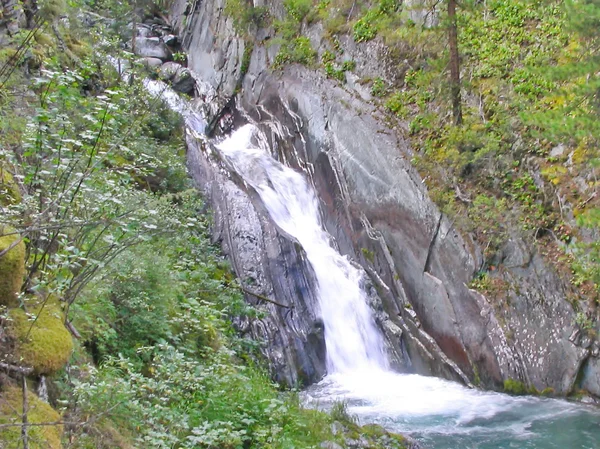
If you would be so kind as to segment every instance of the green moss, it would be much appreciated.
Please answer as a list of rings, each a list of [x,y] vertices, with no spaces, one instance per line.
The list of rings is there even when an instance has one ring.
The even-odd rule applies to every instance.
[[[375,424],[368,424],[364,426],[362,426],[361,430],[364,435],[372,437],[379,437],[387,434],[387,433],[384,428],[379,425]]]
[[[535,395],[540,395],[539,391],[534,387],[527,387],[524,383],[514,379],[508,379],[504,381],[504,391],[509,394],[518,395],[528,395],[526,394]]]
[[[23,409],[22,392],[20,388],[11,385],[4,388],[0,395],[0,424],[8,424],[21,422]],[[62,448],[61,442],[62,426],[57,425],[55,426],[30,426],[28,430],[28,440],[30,449],[58,449]],[[28,421],[31,423],[41,423],[56,422],[60,421],[60,417],[59,413],[46,403],[42,401],[30,391],[28,394]],[[15,426],[0,429],[0,441],[16,443],[21,439],[21,427]]]
[[[12,174],[9,172],[0,164],[0,205],[5,206],[17,203],[21,201],[21,195],[18,187],[16,183],[13,178]]]
[[[375,255],[376,254],[372,251],[366,248],[361,248],[361,251],[366,259],[371,263],[374,263]]]
[[[21,241],[0,258],[0,305],[13,306],[19,305],[17,296],[21,288],[25,271],[25,244]],[[0,252],[4,251],[21,238],[19,234],[10,234],[15,230],[7,227],[0,227],[0,235],[9,234],[9,235],[0,236]]]
[[[241,69],[241,75],[244,76],[248,72],[254,47],[253,43],[249,42],[245,42],[245,46],[242,60]]]
[[[527,394],[527,389],[525,385],[521,382],[514,379],[506,379],[504,382],[504,391],[507,393],[517,395],[523,395]]]
[[[73,343],[70,335],[63,323],[63,314],[58,300],[50,298],[43,307],[39,307],[31,317],[21,309],[14,309],[9,312],[11,320],[10,330],[16,342],[16,356],[20,364],[33,367],[36,374],[52,374],[62,368],[67,362],[73,350]]]
[[[553,388],[549,387],[548,387],[541,391],[540,395],[542,396],[551,397],[555,395],[555,391]]]

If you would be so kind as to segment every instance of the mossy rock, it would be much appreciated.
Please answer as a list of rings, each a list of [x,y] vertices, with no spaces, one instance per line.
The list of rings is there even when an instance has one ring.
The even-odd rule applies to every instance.
[[[506,379],[504,382],[504,392],[509,394],[516,395],[539,395],[538,390],[534,387],[527,387],[524,383],[514,379]]]
[[[44,304],[28,315],[23,309],[12,309],[9,313],[11,320],[9,331],[15,341],[16,348],[15,353],[15,363],[33,368],[36,374],[52,374],[63,368],[68,361],[73,351],[73,342],[71,336],[63,324],[64,317],[58,300],[51,298]]]
[[[19,387],[13,385],[9,385],[4,387],[0,394],[0,424],[5,424],[20,423],[22,419],[23,408],[22,391]],[[62,449],[61,438],[63,430],[62,426],[57,425],[55,426],[30,426],[28,429],[28,441],[30,449]],[[48,404],[40,400],[35,394],[28,392],[28,421],[33,424],[42,423],[57,422],[61,420],[61,415]],[[0,442],[12,442],[13,446],[17,444],[21,437],[21,426],[0,428]]]
[[[0,305],[4,305],[10,307],[14,307],[18,305],[18,294],[21,288],[25,272],[25,244],[21,241],[8,251],[4,256],[0,257]],[[5,250],[21,238],[19,234],[10,234],[15,231],[12,228],[0,226],[0,235],[9,234],[9,235],[0,236],[0,252]]]
[[[5,206],[18,203],[21,201],[21,195],[18,186],[13,177],[11,173],[0,163],[0,205]]]

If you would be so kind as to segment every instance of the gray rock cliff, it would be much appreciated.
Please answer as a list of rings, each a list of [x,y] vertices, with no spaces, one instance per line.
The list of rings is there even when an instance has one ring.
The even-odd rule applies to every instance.
[[[503,250],[501,279],[509,286],[500,298],[488,298],[467,287],[482,265],[482,251],[469,235],[461,235],[430,199],[426,188],[410,161],[414,153],[402,127],[390,128],[358,79],[394,76],[393,69],[385,64],[385,47],[376,40],[358,45],[349,38],[340,38],[345,59],[355,60],[356,66],[343,83],[328,79],[320,71],[293,64],[275,72],[271,67],[279,46],[271,45],[272,29],[254,30],[253,37],[240,38],[224,11],[225,0],[176,0],[171,11],[172,23],[188,54],[188,68],[195,74],[198,97],[206,101],[205,112],[216,123],[225,116],[256,123],[268,138],[275,157],[308,176],[319,196],[324,222],[342,253],[361,265],[369,276],[377,321],[387,339],[399,368],[501,390],[504,380],[514,379],[541,390],[549,387],[562,396],[580,387],[600,397],[599,350],[576,324],[576,314],[568,298],[570,288],[543,259],[516,235]],[[208,196],[215,211],[215,236],[231,259],[236,273],[251,289],[293,309],[267,304],[268,318],[247,325],[252,333],[268,341],[268,356],[279,379],[293,384],[317,381],[324,372],[324,342],[315,309],[314,282],[300,247],[279,231],[264,212],[256,195],[230,174],[196,139],[189,139],[189,162],[194,178]],[[320,53],[329,47],[318,22],[305,31]],[[252,48],[248,67],[243,67],[243,54]],[[281,11],[281,2],[273,1],[273,12]]]

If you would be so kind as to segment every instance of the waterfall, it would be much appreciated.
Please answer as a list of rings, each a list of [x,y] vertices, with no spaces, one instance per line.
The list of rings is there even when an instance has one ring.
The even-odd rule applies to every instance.
[[[347,401],[350,412],[359,417],[362,422],[376,422],[390,430],[415,436],[429,448],[442,449],[472,448],[483,449],[501,449],[518,448],[539,449],[596,448],[600,439],[600,415],[597,410],[564,401],[532,397],[513,397],[504,394],[468,389],[459,384],[431,377],[395,373],[389,369],[382,336],[376,326],[363,289],[363,273],[335,250],[332,239],[324,230],[315,193],[303,175],[274,160],[260,138],[258,129],[252,125],[245,125],[217,145],[217,149],[235,172],[257,192],[269,214],[278,227],[302,246],[315,273],[317,283],[320,312],[324,324],[328,375],[318,384],[310,387],[301,397],[308,406],[326,408],[340,400]],[[202,137],[205,127],[204,119],[160,81],[146,81],[148,90],[165,98],[171,107],[183,115],[187,128],[193,136]]]
[[[297,240],[303,248],[316,276],[320,311],[325,328],[325,340],[327,351],[327,376],[318,384],[310,387],[302,396],[308,406],[326,408],[341,400],[347,402],[351,413],[355,413],[363,422],[377,422],[391,430],[416,436],[430,447],[438,449],[474,448],[480,449],[529,448],[541,449],[558,448],[591,448],[599,435],[598,413],[564,401],[528,397],[516,398],[503,394],[469,389],[457,383],[431,377],[395,373],[389,369],[382,336],[376,326],[363,289],[363,273],[335,250],[331,236],[324,230],[315,193],[303,175],[273,159],[254,125],[245,125],[215,146],[234,171],[258,193],[271,218],[284,233]]]
[[[318,204],[314,191],[304,176],[274,160],[266,148],[253,144],[253,137],[258,131],[254,125],[245,125],[216,147],[227,157],[239,175],[256,190],[274,222],[286,233],[296,239],[304,249],[317,278],[320,311],[325,329],[328,373],[341,373],[379,369],[384,370],[388,368],[383,339],[375,324],[362,287],[363,274],[333,248],[331,238],[324,230],[321,222]]]

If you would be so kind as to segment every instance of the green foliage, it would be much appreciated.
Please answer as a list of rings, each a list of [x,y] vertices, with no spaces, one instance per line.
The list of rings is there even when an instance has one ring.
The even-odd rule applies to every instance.
[[[298,63],[310,66],[316,61],[317,52],[313,49],[309,38],[301,35],[301,30],[303,22],[310,11],[312,6],[312,0],[286,0],[284,3],[286,14],[285,19],[275,22],[275,29],[277,33],[277,38],[274,43],[281,43],[281,48],[275,59],[274,64],[275,68],[281,68],[287,64],[294,63]]]
[[[526,386],[521,382],[517,380],[511,379],[506,379],[504,382],[504,391],[510,394],[517,395],[525,395],[528,391]]]
[[[514,379],[506,379],[504,382],[504,391],[509,394],[516,395],[526,395],[528,394],[533,395],[537,395],[540,393],[533,387],[527,387],[524,383]]]
[[[348,412],[348,406],[347,402],[343,401],[336,401],[332,406],[330,412],[331,418],[334,420],[350,426],[358,424],[358,418]]]
[[[310,40],[308,37],[301,36],[296,38],[291,41],[283,43],[280,50],[275,59],[275,67],[282,67],[287,64],[294,63],[298,63],[306,65],[310,65],[314,63],[316,59],[317,53],[312,47]]]
[[[373,39],[381,29],[397,25],[396,16],[401,8],[401,2],[397,0],[380,0],[376,6],[367,10],[365,14],[353,24],[353,37],[356,43],[369,41]]]
[[[325,72],[329,78],[335,79],[341,82],[345,82],[345,72],[354,70],[356,65],[355,61],[351,60],[345,61],[341,64],[341,68],[336,62],[336,55],[330,51],[326,50],[321,56],[321,60],[324,66]]]
[[[244,50],[241,67],[240,71],[242,76],[243,76],[248,72],[250,65],[251,58],[254,47],[251,43],[246,43]]]
[[[312,4],[312,0],[284,0],[284,7],[288,16],[292,19],[297,22],[302,22],[308,14],[313,6]]]
[[[383,97],[387,95],[387,88],[385,82],[382,78],[376,78],[373,82],[373,84],[371,88],[371,94],[375,97],[379,98]],[[395,112],[397,111],[392,111]]]
[[[375,37],[377,33],[377,29],[375,24],[376,20],[380,13],[376,10],[369,10],[365,15],[354,24],[353,29],[353,38],[357,43],[364,42],[371,40]]]
[[[375,263],[374,262],[375,255],[373,251],[368,249],[369,248],[361,248],[361,251],[366,259],[371,263]]]
[[[259,7],[255,6],[246,0],[227,0],[224,11],[228,16],[232,18],[234,26],[238,32],[243,35],[248,33],[249,27],[254,26],[259,28],[267,25],[270,19],[270,16],[268,8],[263,6]]]
[[[59,17],[60,15],[65,14],[67,7],[65,0],[40,0],[37,5],[39,10],[39,15],[47,20],[53,20]]]

